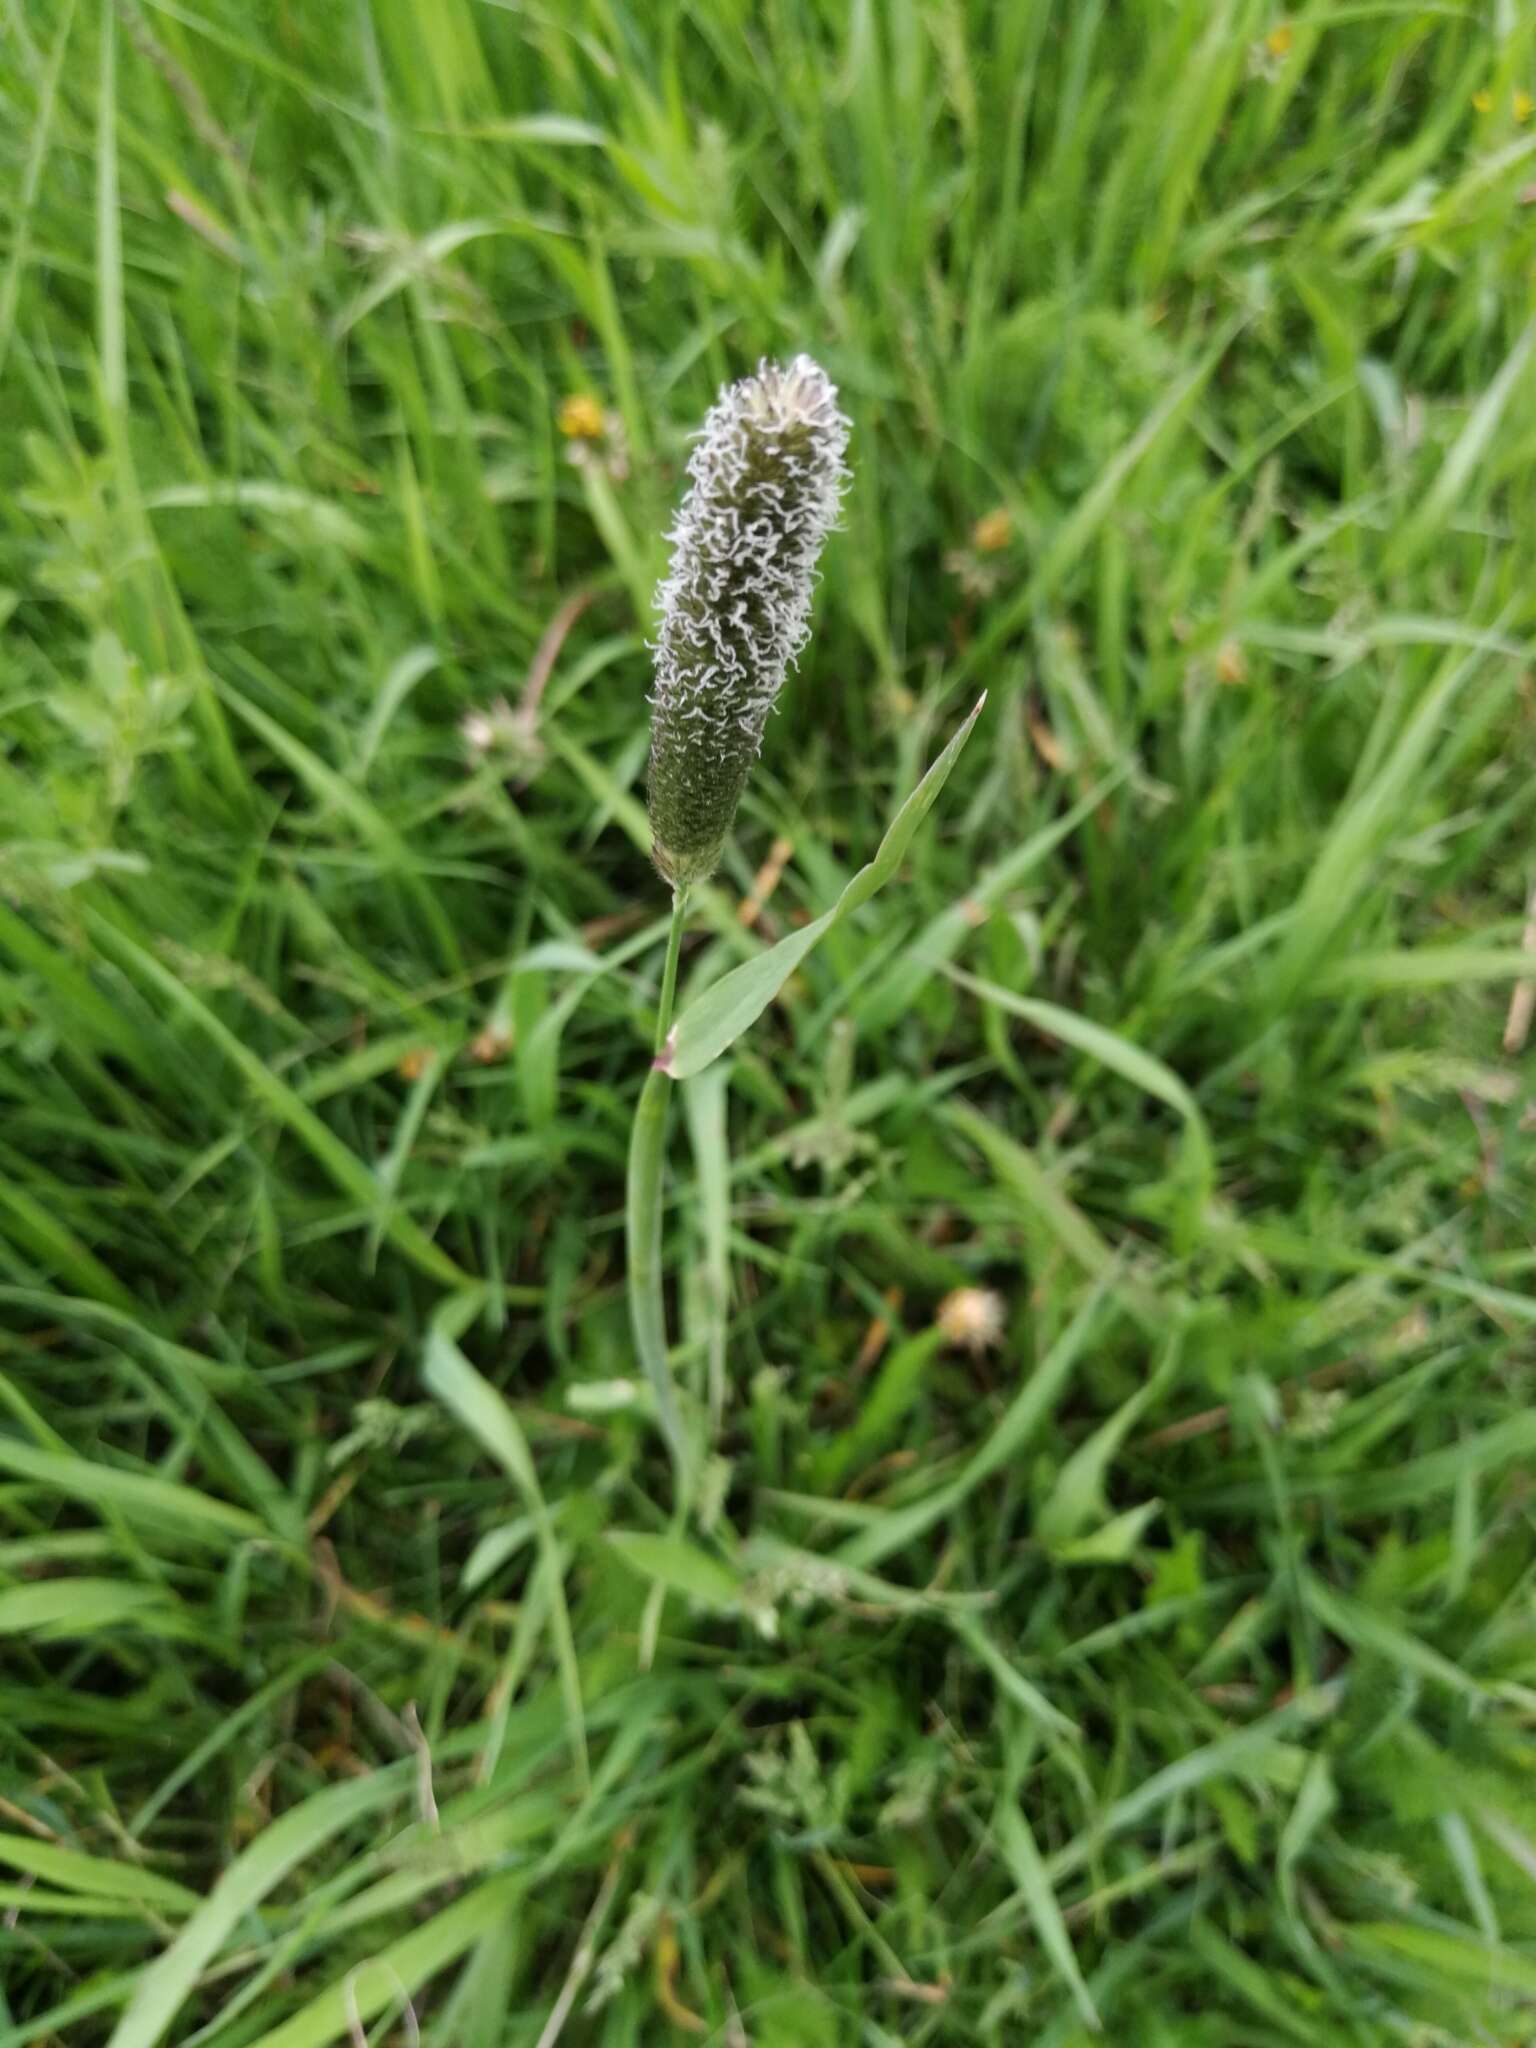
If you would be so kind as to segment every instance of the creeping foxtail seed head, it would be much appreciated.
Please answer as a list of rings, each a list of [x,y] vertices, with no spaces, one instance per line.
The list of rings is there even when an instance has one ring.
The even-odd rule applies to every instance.
[[[805,644],[817,559],[839,507],[849,424],[837,408],[835,388],[817,363],[802,354],[786,368],[764,362],[756,373],[721,391],[688,462],[691,486],[672,530],[672,571],[660,588],[648,795],[655,865],[676,890],[706,877],[714,868],[788,667]]]

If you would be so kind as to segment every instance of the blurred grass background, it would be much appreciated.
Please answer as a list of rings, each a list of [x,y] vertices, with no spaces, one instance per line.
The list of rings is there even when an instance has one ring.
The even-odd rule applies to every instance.
[[[1513,0],[1011,0],[344,0],[6,0],[0,15],[0,616],[5,622],[0,950],[0,2044],[602,2044],[1134,2043],[1141,2048],[1514,2044],[1536,2029],[1531,1058],[1519,1022],[1536,729],[1536,15]],[[684,992],[828,903],[983,685],[989,708],[902,880],[832,939],[728,1063],[687,1086],[666,1228],[686,1384],[725,1390],[705,1526],[681,1540],[627,1337],[621,1249],[623,1153],[656,997],[667,904],[644,856],[649,603],[691,433],[722,378],[804,348],[827,364],[853,420],[853,486],[801,664],[684,964]],[[1000,1341],[968,1351],[935,1318],[959,1286],[998,1297]]]

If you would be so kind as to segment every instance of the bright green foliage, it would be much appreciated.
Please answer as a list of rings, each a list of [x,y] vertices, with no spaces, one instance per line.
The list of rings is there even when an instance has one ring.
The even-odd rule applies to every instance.
[[[0,2048],[406,2042],[408,1998],[428,2048],[623,2048],[697,2038],[762,2047],[1395,2048],[1526,2041],[1536,2028],[1532,1038],[1503,1049],[1532,888],[1536,481],[1536,11],[1513,0],[846,0],[356,0],[5,0],[0,10],[0,1031]],[[857,460],[801,657],[683,950],[677,1015],[834,906],[985,688],[987,709],[889,884],[828,924],[718,1063],[679,1083],[660,1244],[680,1401],[712,1446],[684,1529],[624,1304],[624,1147],[651,1050],[666,933],[643,798],[652,611],[693,431],[721,383],[804,350],[836,384]],[[939,1303],[963,1285],[1001,1296],[1004,1341],[973,1354],[936,1334]]]

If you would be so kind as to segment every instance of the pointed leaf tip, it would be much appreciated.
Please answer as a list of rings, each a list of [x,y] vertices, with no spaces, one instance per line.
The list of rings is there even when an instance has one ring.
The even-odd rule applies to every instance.
[[[670,1042],[656,1062],[676,1080],[686,1080],[703,1070],[757,1019],[820,939],[836,924],[862,907],[899,869],[910,842],[938,796],[982,708],[978,703],[897,811],[872,860],[852,877],[831,909],[768,949],[729,971],[687,1006],[674,1029],[675,1044]]]

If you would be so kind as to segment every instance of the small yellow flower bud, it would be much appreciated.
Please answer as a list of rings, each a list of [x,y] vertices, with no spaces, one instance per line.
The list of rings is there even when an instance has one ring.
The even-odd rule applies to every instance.
[[[599,440],[604,432],[604,415],[601,406],[589,393],[573,393],[564,400],[558,413],[558,427],[562,435],[569,439]]]
[[[1007,547],[1012,539],[1013,525],[1011,516],[1006,508],[998,508],[978,519],[972,530],[972,543],[978,551],[984,553],[996,553]]]

